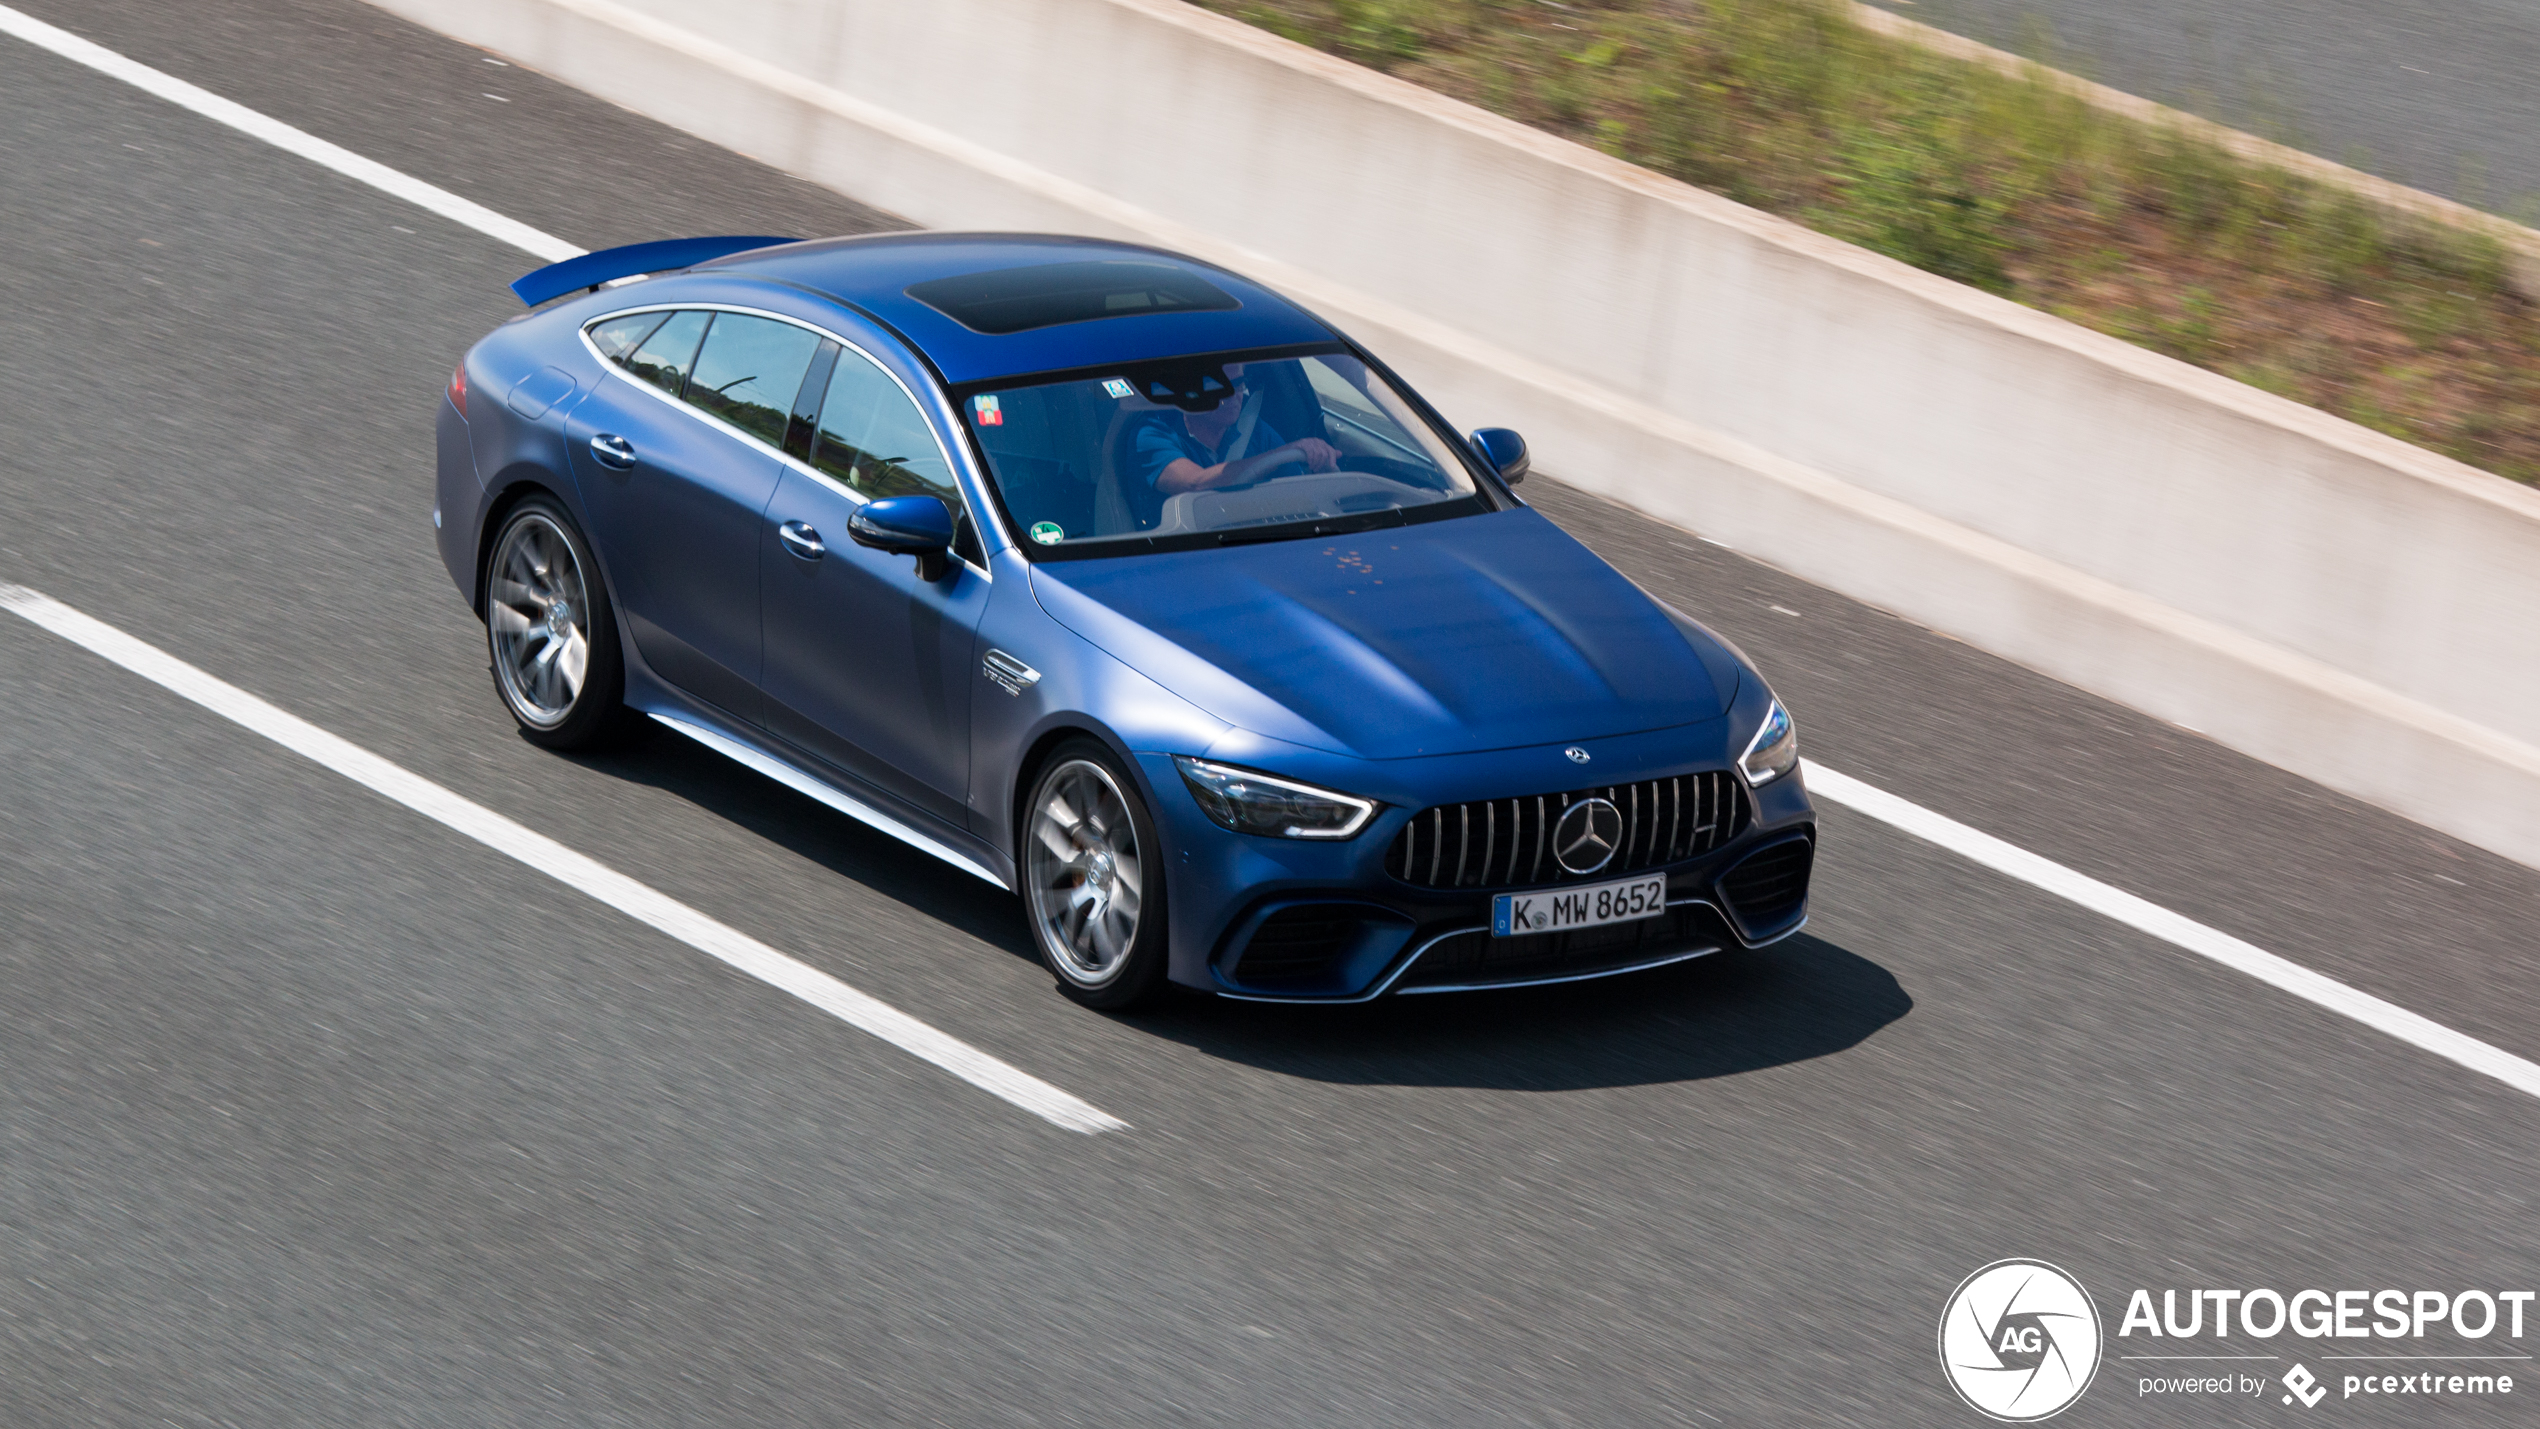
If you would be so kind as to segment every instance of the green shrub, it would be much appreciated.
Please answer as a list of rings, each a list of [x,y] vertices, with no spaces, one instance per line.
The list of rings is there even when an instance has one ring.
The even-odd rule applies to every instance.
[[[1262,27],[1445,92],[1933,272],[2046,310],[2527,481],[2540,478],[2540,313],[2506,287],[2504,253],[2491,238],[2391,219],[2351,194],[2239,159],[2200,139],[2113,116],[2050,84],[1961,63],[1866,31],[1830,0],[1201,0]]]

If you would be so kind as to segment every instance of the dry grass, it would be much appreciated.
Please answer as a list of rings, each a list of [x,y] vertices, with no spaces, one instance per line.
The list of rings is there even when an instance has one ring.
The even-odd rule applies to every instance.
[[[2102,112],[2045,84],[2009,78],[1866,32],[1824,0],[1198,0],[1201,4],[1908,262],[2275,392],[2517,480],[2540,483],[2540,309],[2511,292],[2493,242],[2445,229],[2397,224],[2343,193]]]

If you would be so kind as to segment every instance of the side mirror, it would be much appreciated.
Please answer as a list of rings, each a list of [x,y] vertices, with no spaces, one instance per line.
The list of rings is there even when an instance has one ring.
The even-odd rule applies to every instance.
[[[1530,459],[1525,441],[1518,432],[1503,428],[1487,428],[1474,431],[1468,439],[1475,453],[1495,471],[1504,483],[1513,486],[1522,481],[1530,468]]]
[[[928,494],[875,499],[858,508],[848,519],[849,536],[859,545],[889,553],[915,556],[919,578],[929,582],[940,580],[950,569],[949,549],[954,536],[952,515],[942,499]]]

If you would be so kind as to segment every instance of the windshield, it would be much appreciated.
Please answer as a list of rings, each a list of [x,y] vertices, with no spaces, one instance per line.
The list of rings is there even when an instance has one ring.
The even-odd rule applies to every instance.
[[[1147,546],[1204,545],[1239,534],[1263,538],[1401,521],[1410,510],[1477,498],[1474,482],[1456,455],[1383,378],[1345,351],[1269,357],[1215,356],[1130,365],[1084,377],[971,390],[960,403],[1010,516],[1023,537],[1049,555],[1114,554]]]

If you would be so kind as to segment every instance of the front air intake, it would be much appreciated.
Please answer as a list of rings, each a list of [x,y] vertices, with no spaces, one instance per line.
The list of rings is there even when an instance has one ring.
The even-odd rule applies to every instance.
[[[1719,880],[1720,893],[1749,940],[1773,936],[1795,921],[1805,908],[1813,859],[1813,840],[1801,837],[1766,846],[1738,863]]]
[[[1232,974],[1237,983],[1266,990],[1322,983],[1333,975],[1335,963],[1357,933],[1366,910],[1352,905],[1304,904],[1281,909],[1269,916],[1251,936]]]

